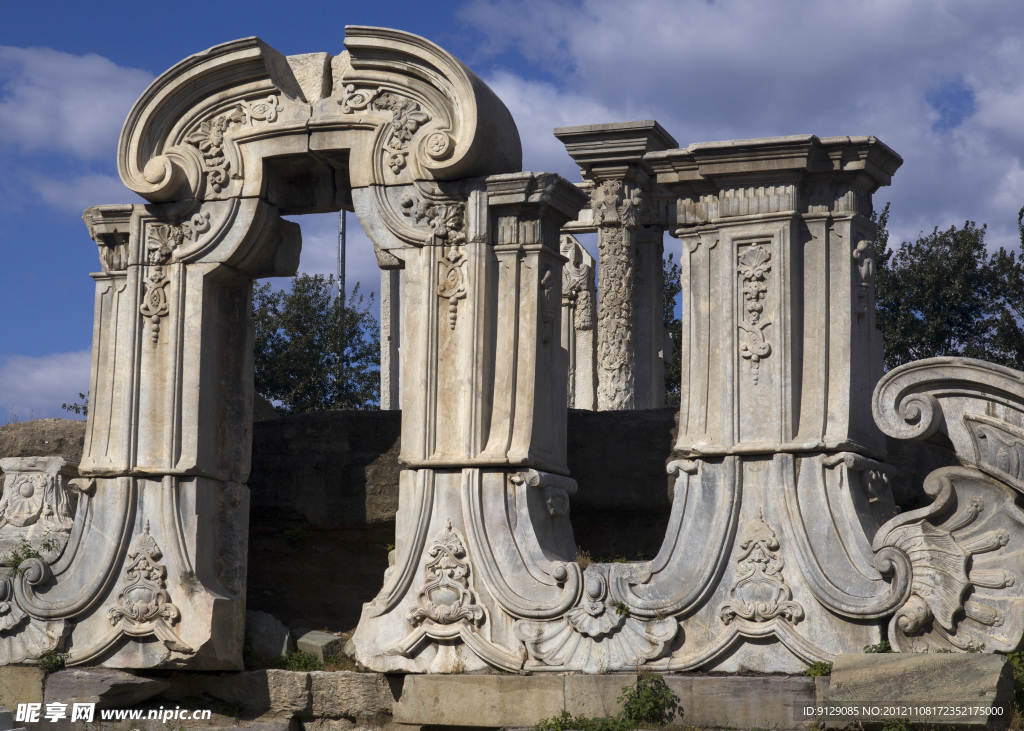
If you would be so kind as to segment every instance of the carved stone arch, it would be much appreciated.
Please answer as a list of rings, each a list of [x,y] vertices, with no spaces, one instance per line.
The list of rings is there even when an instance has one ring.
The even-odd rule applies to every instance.
[[[80,471],[94,491],[76,516],[74,552],[13,587],[18,602],[35,621],[73,620],[70,662],[141,668],[172,665],[214,670],[241,662],[252,395],[251,289],[254,278],[294,274],[301,246],[299,229],[283,215],[355,209],[383,267],[403,269],[403,415],[401,520],[413,522],[399,531],[399,565],[373,607],[385,630],[367,630],[391,652],[407,636],[397,622],[421,594],[419,560],[442,520],[467,541],[465,563],[483,576],[503,570],[477,532],[473,496],[510,491],[509,472],[534,467],[565,475],[564,365],[556,338],[538,336],[540,323],[556,333],[559,278],[558,228],[581,208],[586,196],[557,175],[520,173],[521,145],[511,114],[483,82],[451,55],[422,38],[392,30],[349,26],[344,53],[284,56],[256,38],[233,41],[186,59],[155,80],[132,109],[121,135],[117,161],[122,180],[149,204],[92,207],[83,216],[100,250],[89,421]],[[495,633],[511,636],[511,623],[488,592],[472,622],[423,626],[424,637],[462,641],[484,662],[506,666],[520,657],[495,643]],[[579,572],[565,551],[540,548],[535,601],[554,607],[572,601],[579,589]],[[405,642],[409,668],[442,668],[436,645]],[[436,617],[462,616],[438,607]]]

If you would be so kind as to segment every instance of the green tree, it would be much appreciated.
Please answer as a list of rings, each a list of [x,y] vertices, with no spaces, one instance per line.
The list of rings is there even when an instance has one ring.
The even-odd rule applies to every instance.
[[[968,220],[963,226],[921,235],[915,242],[903,242],[898,247],[888,248],[888,203],[875,220],[879,228],[874,242],[877,325],[882,334],[886,370],[917,359],[938,356],[963,356],[981,359],[1024,370],[1024,264],[1017,252],[1001,248],[989,255],[985,243],[986,228]],[[1023,246],[1024,228],[1020,228]]]
[[[356,286],[346,302],[340,297],[332,298],[334,277],[301,274],[293,278],[290,291],[273,290],[268,283],[254,287],[252,316],[255,327],[255,390],[269,400],[280,403],[278,410],[295,413],[335,409],[375,409],[379,401],[379,326],[371,311],[373,295],[366,302]]]
[[[682,321],[676,315],[677,296],[681,293],[681,272],[679,264],[675,261],[671,252],[667,259],[663,259],[663,326],[670,333],[672,340],[672,350],[665,362],[666,405],[678,405],[680,401],[681,379],[682,335]]]

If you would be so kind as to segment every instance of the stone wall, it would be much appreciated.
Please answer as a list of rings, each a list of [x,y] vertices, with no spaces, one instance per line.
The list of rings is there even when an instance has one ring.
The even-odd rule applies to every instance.
[[[247,608],[271,613],[288,625],[347,632],[355,627],[363,603],[370,600],[381,587],[390,545],[395,543],[394,514],[397,508],[401,411],[329,412],[280,417],[258,410],[253,432]],[[580,488],[572,499],[571,514],[576,543],[596,560],[651,558],[658,550],[668,521],[670,480],[663,466],[675,435],[675,409],[666,408],[646,411],[618,412],[570,411],[568,419],[568,464]],[[85,421],[42,419],[0,427],[0,457],[59,456],[73,462],[81,458]],[[897,502],[909,509],[914,489],[931,470],[956,462],[951,449],[889,440],[890,455],[901,471],[893,479]]]

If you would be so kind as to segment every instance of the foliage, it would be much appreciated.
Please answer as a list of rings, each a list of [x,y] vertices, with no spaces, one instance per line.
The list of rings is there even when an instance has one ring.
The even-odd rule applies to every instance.
[[[296,413],[333,409],[375,409],[379,399],[379,327],[372,313],[373,295],[366,301],[356,286],[346,302],[340,297],[332,297],[334,277],[301,274],[292,279],[290,291],[274,291],[269,284],[255,286],[253,296],[253,320],[255,327],[255,387],[257,392],[272,402],[277,402],[281,411]]]
[[[672,340],[672,351],[670,359],[666,359],[665,368],[666,405],[676,405],[680,404],[682,346],[682,320],[675,315],[677,299],[682,290],[680,265],[674,261],[673,254],[669,254],[668,258],[663,260],[663,325],[670,333]]]
[[[654,673],[643,673],[638,676],[635,686],[624,688],[617,700],[622,704],[622,715],[635,724],[648,724],[663,725],[671,720],[678,707],[678,700],[666,683],[662,676]]]
[[[883,640],[876,644],[870,645],[866,645],[863,650],[864,653],[876,653],[881,654],[894,652],[888,640],[883,639]]]
[[[908,718],[889,718],[884,720],[881,727],[882,731],[910,731],[913,727]]]
[[[681,712],[677,697],[667,685],[661,675],[650,673],[641,673],[634,685],[623,688],[617,700],[622,706],[619,714],[611,718],[593,718],[582,716],[573,716],[567,711],[563,711],[560,716],[543,720],[534,728],[537,731],[632,731],[640,727],[662,726],[669,722],[677,712]]]
[[[618,601],[615,606],[615,611],[616,615],[621,616],[629,616],[630,612],[630,609],[628,605],[621,601]]]
[[[583,716],[574,716],[564,709],[559,716],[542,720],[534,727],[536,731],[631,731],[636,727],[618,716],[611,718],[594,718]]]
[[[66,411],[78,415],[87,416],[88,412],[89,394],[79,392],[78,397],[83,400],[81,402],[67,403],[62,403],[61,408]]]
[[[1013,671],[1016,702],[1018,709],[1024,709],[1024,651],[1018,651],[1008,655]]]
[[[67,661],[70,657],[70,653],[63,653],[56,650],[51,650],[36,657],[40,668],[47,674],[56,672],[64,669],[66,665]]]
[[[967,220],[962,228],[952,227],[942,231],[937,228],[913,242],[903,242],[898,247],[888,248],[888,203],[875,220],[878,227],[874,243],[877,325],[882,334],[887,369],[918,359],[937,356],[961,356],[977,358],[1024,370],[1024,259],[1015,251],[1008,252],[1002,248],[990,254],[985,245],[986,227]],[[1024,248],[1024,225],[1018,222]]]
[[[314,652],[294,651],[286,654],[283,659],[283,666],[285,670],[300,672],[306,672],[324,670],[324,664]]]
[[[822,661],[818,661],[811,664],[804,672],[805,675],[809,677],[819,677],[830,676],[832,671],[833,665],[832,663]]]
[[[12,575],[19,576],[24,574],[26,570],[22,565],[29,559],[43,557],[39,550],[33,547],[25,535],[20,535],[18,544],[11,548],[8,553],[0,557],[0,564],[7,566],[11,569]],[[60,549],[60,543],[46,531],[40,544],[40,548],[47,553],[53,553]]]

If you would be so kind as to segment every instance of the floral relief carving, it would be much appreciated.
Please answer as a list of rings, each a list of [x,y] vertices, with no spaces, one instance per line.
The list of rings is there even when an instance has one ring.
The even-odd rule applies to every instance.
[[[464,249],[465,236],[464,223],[465,206],[462,202],[433,203],[407,195],[401,199],[402,213],[419,224],[425,221],[440,241],[446,245],[439,257],[439,279],[436,291],[439,297],[448,301],[448,319],[450,329],[454,330],[457,322],[458,302],[467,297],[467,282],[465,268],[467,259]]]
[[[340,101],[343,113],[348,114],[369,108],[375,111],[389,111],[392,115],[391,132],[384,144],[384,153],[387,157],[387,165],[396,176],[407,166],[410,142],[421,127],[431,119],[431,115],[422,109],[420,104],[408,98],[380,88],[373,90],[359,89],[350,83],[345,88],[345,92]],[[435,159],[441,159],[451,152],[451,138],[443,132],[435,131],[426,140],[426,152]]]
[[[805,613],[800,604],[792,600],[792,591],[786,583],[782,572],[785,562],[778,552],[780,544],[774,531],[760,515],[748,526],[736,560],[738,567],[738,575],[729,593],[731,601],[720,609],[720,617],[727,625],[737,617],[754,622],[765,622],[780,616],[792,623],[800,621]]]
[[[428,619],[439,624],[452,624],[461,620],[476,624],[484,618],[484,611],[475,604],[473,595],[469,589],[470,564],[466,559],[466,549],[453,529],[449,518],[444,529],[426,552],[430,558],[424,566],[424,585],[418,595],[418,606],[409,611],[407,618],[415,627]]]
[[[192,216],[190,220],[179,225],[165,224],[153,224],[147,230],[145,257],[144,290],[139,312],[150,322],[150,335],[154,348],[159,341],[160,325],[161,319],[169,313],[169,302],[166,290],[170,281],[167,269],[175,250],[186,241],[194,241],[210,229],[210,215],[206,212],[201,212]]]
[[[771,353],[771,345],[766,339],[764,333],[765,328],[772,323],[771,317],[764,317],[764,302],[767,292],[767,277],[772,268],[770,249],[765,245],[756,243],[742,248],[738,255],[738,271],[742,279],[743,309],[738,325],[743,332],[740,338],[740,355],[751,362],[754,385],[758,383],[760,361]]]
[[[241,179],[240,173],[230,173],[230,164],[224,149],[226,132],[234,125],[253,125],[255,121],[275,122],[281,109],[276,95],[270,95],[266,99],[254,102],[242,101],[230,110],[201,122],[198,128],[186,137],[186,142],[196,147],[202,156],[204,168],[208,183],[216,193],[220,193],[231,179]]]
[[[627,409],[632,407],[632,385],[635,367],[633,312],[633,292],[635,285],[633,259],[633,247],[625,245],[625,231],[620,227],[609,227],[599,231],[598,242],[602,291],[597,303],[599,364],[605,375],[599,379],[599,404],[601,409]]]

